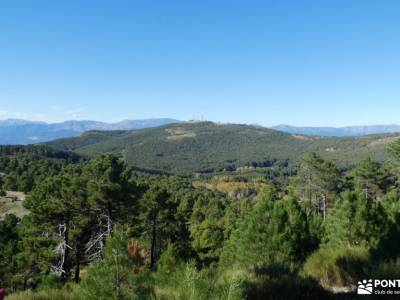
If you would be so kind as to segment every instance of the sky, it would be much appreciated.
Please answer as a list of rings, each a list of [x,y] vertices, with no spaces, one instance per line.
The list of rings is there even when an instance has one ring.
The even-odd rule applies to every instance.
[[[17,118],[55,122],[71,119],[87,119],[113,122],[128,119],[167,117],[183,120],[202,119],[223,122],[258,124],[268,126],[283,124],[317,126],[333,126],[387,124],[400,124],[400,1],[337,0],[333,1],[317,0],[271,1],[233,0],[169,1],[135,0],[83,1],[5,0],[0,2],[0,119]]]

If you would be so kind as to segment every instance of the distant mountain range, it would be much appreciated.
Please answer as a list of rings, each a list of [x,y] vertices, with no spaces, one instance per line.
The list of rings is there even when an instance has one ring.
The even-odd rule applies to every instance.
[[[12,119],[0,120],[0,144],[32,144],[45,142],[63,138],[78,137],[82,132],[93,131],[108,131],[137,130],[167,125],[181,122],[177,120],[168,118],[152,118],[154,119],[132,120],[126,120],[115,123],[110,123],[88,120],[74,120],[57,123],[51,123],[30,121],[19,119]],[[355,126],[335,128],[336,127],[298,127],[287,125],[278,125],[270,128],[294,135],[302,135],[328,137],[353,137],[375,134],[400,133],[400,125]],[[251,125],[254,127],[263,127],[258,125]]]
[[[86,120],[78,121],[68,121],[57,123],[52,123],[28,121],[19,119],[14,119],[0,120],[0,144],[33,144],[63,138],[73,137],[77,136],[83,132],[94,130],[106,131],[115,130],[135,130],[160,126],[180,122],[176,120],[167,118],[157,118],[155,119],[133,120],[126,120],[115,123],[107,123],[103,122]]]
[[[308,135],[312,136],[333,137],[340,137],[361,136],[373,134],[399,133],[400,133],[400,125],[382,125],[360,126],[336,127],[299,127],[287,125],[279,125],[270,128],[289,133],[295,135]]]

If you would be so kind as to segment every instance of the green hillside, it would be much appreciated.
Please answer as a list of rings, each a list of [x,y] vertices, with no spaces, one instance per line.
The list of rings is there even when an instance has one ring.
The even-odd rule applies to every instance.
[[[389,143],[397,138],[400,134],[374,135],[354,138],[350,137],[342,138],[324,138],[304,136],[295,136],[270,129],[245,125],[229,124],[218,124],[210,122],[189,122],[130,132],[89,132],[76,138],[59,140],[47,144],[62,150],[73,150],[82,155],[93,156],[102,153],[112,153],[124,158],[131,165],[149,170],[160,170],[177,174],[191,174],[197,172],[204,172],[221,171],[225,169],[233,170],[239,167],[250,166],[264,167],[287,161],[291,164],[296,164],[305,153],[315,151],[325,158],[333,161],[342,167],[351,166],[369,156],[381,162],[386,158],[385,148]]]
[[[123,130],[103,131],[91,130],[93,131],[88,131],[83,133],[76,137],[59,139],[46,143],[54,148],[60,149],[68,151],[73,150],[89,145],[97,143],[108,140],[115,137],[119,136],[127,132]]]
[[[45,178],[49,176],[53,176],[58,174],[66,164],[77,163],[83,160],[80,156],[73,152],[54,149],[45,145],[30,145],[26,146],[20,145],[11,145],[7,146],[0,146],[0,181],[4,183],[3,190],[14,191],[30,192],[33,188]]]

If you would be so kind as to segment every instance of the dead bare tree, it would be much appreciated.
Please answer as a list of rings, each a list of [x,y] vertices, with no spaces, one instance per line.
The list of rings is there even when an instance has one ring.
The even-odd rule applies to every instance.
[[[112,231],[112,221],[109,215],[105,214],[99,214],[97,219],[98,223],[97,227],[94,234],[93,233],[89,241],[86,246],[85,254],[89,262],[101,259],[103,258],[103,254],[105,242],[107,238],[111,235]]]
[[[66,267],[66,258],[68,255],[69,249],[73,249],[68,245],[68,229],[66,225],[67,224],[59,224],[58,227],[58,232],[57,237],[60,238],[60,241],[57,245],[54,251],[58,257],[56,264],[51,266],[51,271],[55,274],[60,277],[65,277],[67,273]]]

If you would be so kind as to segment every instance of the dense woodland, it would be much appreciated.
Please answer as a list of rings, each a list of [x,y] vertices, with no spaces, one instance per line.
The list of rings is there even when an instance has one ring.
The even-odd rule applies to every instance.
[[[298,165],[303,155],[310,152],[314,152],[326,159],[335,162],[339,168],[346,168],[351,167],[369,157],[377,161],[382,162],[388,159],[385,149],[389,143],[399,138],[399,134],[372,135],[360,137],[334,137],[326,138],[307,136],[295,136],[282,132],[266,128],[246,125],[232,124],[219,124],[211,122],[186,122],[135,131],[118,132],[102,132],[96,131],[88,132],[78,137],[58,140],[47,143],[51,147],[62,150],[72,150],[82,155],[93,157],[103,153],[111,153],[121,158],[130,165],[148,171],[161,171],[167,174],[186,176],[191,176],[195,173],[205,175],[237,170],[246,166],[259,168],[273,166],[279,168],[284,164]]]
[[[46,177],[58,174],[65,165],[79,162],[83,159],[76,154],[70,152],[55,150],[47,146],[0,146],[0,171],[3,175],[1,179],[4,183],[2,187],[6,190],[29,192],[40,182],[44,180]]]
[[[285,165],[277,164],[262,175],[252,176],[247,173],[234,176],[226,175],[203,179],[143,173],[127,165],[119,158],[110,154],[103,154],[91,159],[84,159],[70,152],[55,150],[45,146],[15,147],[0,147],[0,190],[20,190],[29,194],[23,205],[31,212],[22,218],[7,214],[0,222],[0,284],[10,295],[8,299],[178,299],[186,300],[215,299],[237,300],[252,299],[351,299],[355,296],[353,290],[358,280],[366,278],[400,278],[400,192],[399,188],[400,164],[400,141],[396,141],[387,149],[392,158],[382,163],[368,158],[351,168],[342,168],[312,152],[308,153],[289,175]],[[246,193],[231,193],[232,189],[246,188],[250,184],[253,191]]]

